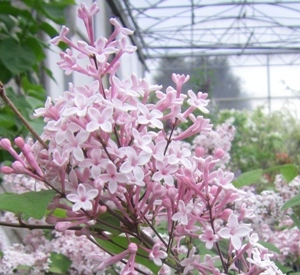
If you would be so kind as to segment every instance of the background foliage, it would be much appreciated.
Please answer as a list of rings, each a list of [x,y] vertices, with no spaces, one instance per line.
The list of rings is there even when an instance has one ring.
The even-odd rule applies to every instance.
[[[32,118],[32,110],[39,106],[43,106],[45,101],[46,93],[44,89],[44,81],[45,77],[52,77],[51,71],[45,66],[46,50],[48,47],[48,41],[53,37],[57,35],[57,31],[53,24],[63,24],[65,21],[64,10],[68,5],[75,4],[73,0],[26,0],[20,1],[0,0],[0,79],[6,86],[6,93],[10,99],[24,116],[30,123],[36,131],[40,132],[42,125],[42,120]],[[17,136],[26,136],[29,132],[13,113],[10,108],[0,101],[0,135],[12,139]],[[0,149],[0,162],[11,157]]]

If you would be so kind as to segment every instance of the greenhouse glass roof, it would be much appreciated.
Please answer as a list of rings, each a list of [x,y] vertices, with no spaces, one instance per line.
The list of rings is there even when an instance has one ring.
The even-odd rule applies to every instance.
[[[299,53],[300,49],[300,1],[272,0],[181,0],[109,0],[108,2],[116,16],[120,17],[123,22],[127,27],[135,30],[134,42],[140,50],[139,55],[144,59],[150,59],[165,56],[186,56],[195,55],[208,56],[225,55],[274,54]]]

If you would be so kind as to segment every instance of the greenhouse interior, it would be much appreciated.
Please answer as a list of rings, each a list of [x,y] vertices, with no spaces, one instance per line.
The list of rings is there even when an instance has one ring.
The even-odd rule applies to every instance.
[[[226,274],[235,275],[300,274],[300,9],[300,1],[292,0],[22,0],[0,0],[0,260],[0,274],[26,274],[167,275]]]

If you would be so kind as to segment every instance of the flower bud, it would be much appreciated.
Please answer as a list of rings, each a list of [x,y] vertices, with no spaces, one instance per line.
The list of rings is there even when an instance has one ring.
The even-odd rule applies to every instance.
[[[9,174],[14,173],[14,171],[11,167],[7,166],[2,166],[1,169],[1,173],[5,174]]]

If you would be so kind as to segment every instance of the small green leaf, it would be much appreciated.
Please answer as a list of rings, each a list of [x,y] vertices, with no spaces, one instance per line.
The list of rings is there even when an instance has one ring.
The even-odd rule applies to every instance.
[[[32,128],[40,135],[43,133],[43,129],[45,126],[45,124],[42,117],[38,117],[40,118],[35,118],[35,119],[30,121],[29,123]]]
[[[22,45],[20,44],[15,40],[11,38],[9,38],[2,41],[1,40],[0,47],[0,53],[1,51],[0,59],[5,67],[12,73],[16,75],[22,72],[24,72],[31,69],[31,68],[36,62],[36,56],[34,52],[30,47],[30,46],[26,44]]]
[[[8,14],[0,14],[0,22],[4,24],[5,26],[7,31],[10,32],[15,25],[15,21],[13,20],[12,19]]]
[[[293,275],[295,274],[291,268],[289,267],[287,267],[281,264],[280,262],[276,261],[275,262],[276,266],[281,270],[283,274],[293,274]]]
[[[24,215],[24,218],[28,218],[31,217],[37,219],[42,219],[46,213],[47,207],[50,202],[57,193],[53,190],[43,190],[45,191],[33,192],[35,191],[23,193],[22,194],[8,193],[0,194],[0,209],[6,211],[12,212],[18,214]]]
[[[254,170],[246,172],[240,175],[233,183],[234,186],[238,188],[252,184],[256,183],[261,179],[263,172],[263,170],[261,169],[256,169],[258,170]]]
[[[22,87],[27,95],[32,96],[40,100],[43,104],[44,106],[44,102],[46,97],[46,92],[42,86],[40,85],[34,84],[29,81],[27,77],[22,77],[21,84]]]
[[[300,228],[300,221],[299,217],[298,217],[294,214],[292,214],[291,217],[294,223],[298,228],[299,230]]]
[[[51,252],[50,259],[51,262],[50,265],[49,271],[53,273],[60,274],[67,274],[68,271],[72,263],[70,259],[64,255],[55,252]]]
[[[10,79],[11,79],[13,75],[12,74],[4,65],[1,60],[1,57],[0,60],[0,70],[1,74],[0,79],[4,84],[8,83]]]
[[[31,36],[26,39],[26,40],[22,42],[22,46],[23,45],[27,47],[31,48],[31,49],[34,53],[36,57],[36,61],[39,62],[43,60],[46,56],[44,50],[45,47],[44,46],[41,41],[36,38],[32,36]]]
[[[64,24],[65,20],[64,8],[67,6],[63,5],[60,5],[60,3],[56,2],[47,3],[43,2],[45,3],[41,3],[42,12],[43,12],[45,16],[46,16],[53,21],[58,24]]]
[[[276,246],[271,243],[262,241],[259,241],[260,244],[269,249],[269,250],[280,254],[281,253],[280,251]]]
[[[42,22],[40,25],[40,29],[42,30],[50,36],[51,38],[58,35],[58,34],[57,30],[48,23],[46,22]]]
[[[0,116],[1,126],[4,127],[8,128],[14,126],[15,123],[13,117],[12,119],[11,114],[4,113],[0,113]]]
[[[120,224],[120,220],[114,216],[107,212],[100,216],[99,217],[100,221],[104,223],[97,223],[95,226],[91,227],[91,230],[94,229],[96,230],[99,229],[102,231],[106,231],[111,233],[114,235],[119,235],[121,231]],[[110,225],[113,226],[113,228],[109,226]],[[105,225],[108,224],[110,224],[109,225]]]
[[[116,236],[112,236],[111,238],[112,242],[98,238],[95,238],[98,244],[106,250],[115,255],[120,253],[127,249],[128,245],[128,241],[127,237]],[[150,270],[155,274],[157,274],[160,268],[160,267],[156,266],[149,258],[148,254],[144,251],[140,249],[139,249],[136,256],[136,262],[146,267]],[[135,238],[130,238],[130,242],[138,243],[139,241]]]
[[[277,172],[277,171],[281,173],[284,178],[288,183],[294,179],[299,174],[298,169],[294,164],[286,164],[284,165],[280,165],[274,166],[264,170],[266,173],[273,172]]]
[[[27,10],[21,9],[14,7],[11,3],[11,1],[4,1],[0,2],[0,14],[5,14],[16,17],[17,18],[23,17],[30,21],[31,19],[32,21],[32,14]]]
[[[62,218],[66,218],[67,216],[67,211],[66,209],[56,208],[52,214],[51,215],[55,217]]]
[[[298,170],[296,166],[292,164],[288,164],[281,166],[280,171],[280,172],[284,178],[288,183],[292,181],[292,180],[299,175]]]
[[[282,210],[286,210],[287,209],[295,206],[300,205],[300,194],[299,194],[295,196],[283,204],[285,205],[282,206]]]

